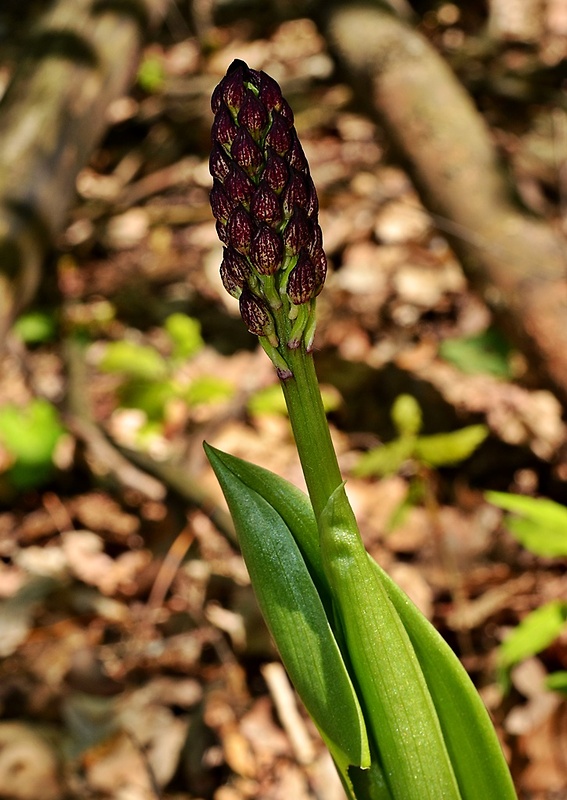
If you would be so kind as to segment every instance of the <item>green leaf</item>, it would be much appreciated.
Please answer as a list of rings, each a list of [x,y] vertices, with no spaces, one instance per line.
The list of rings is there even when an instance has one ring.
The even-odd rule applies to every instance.
[[[383,477],[397,473],[403,464],[413,456],[416,439],[403,437],[382,445],[369,451],[361,456],[353,469],[353,475],[360,477],[367,477],[374,476]]]
[[[229,381],[222,378],[210,375],[212,376],[203,376],[194,379],[184,393],[185,400],[190,405],[194,406],[198,405],[223,401],[229,399],[234,396],[235,389],[233,384]]]
[[[567,695],[567,671],[558,671],[548,675],[545,681],[545,684],[548,689]]]
[[[64,431],[55,408],[48,401],[39,398],[32,400],[25,408],[10,404],[0,407],[0,441],[14,461],[8,473],[11,482],[18,488],[29,488],[39,485],[49,477],[54,467],[52,458],[57,442]]]
[[[361,540],[352,511],[341,485],[333,494],[319,521],[321,555],[324,569],[338,612],[349,655],[365,708],[367,723],[373,735],[392,795],[397,800],[438,800],[442,798],[460,800],[460,794],[434,705],[413,647],[405,629],[369,559]]]
[[[149,54],[143,60],[138,69],[137,80],[139,86],[148,93],[157,93],[163,88],[165,81],[165,71],[162,59],[155,55]]]
[[[515,800],[516,794],[493,726],[479,695],[462,665],[447,643],[407,596],[368,554],[368,560],[400,617],[409,636],[424,675],[436,709],[463,800]],[[223,456],[230,459],[231,468],[236,471],[242,467],[250,471],[254,484],[264,495],[292,530],[315,583],[321,594],[330,594],[321,559],[316,522],[308,497],[282,478],[260,467],[249,464],[233,457]],[[371,796],[366,787],[362,787],[366,793],[359,796]]]
[[[166,403],[178,395],[173,380],[157,380],[153,381],[134,379],[128,381],[119,389],[118,393],[121,405],[126,408],[136,408],[144,411],[149,420],[162,421],[164,417]]]
[[[520,517],[507,516],[505,520],[505,526],[516,539],[525,547],[537,555],[549,557],[563,556],[567,555],[567,508],[547,498],[534,498],[521,495],[490,491],[485,496],[488,501],[504,510],[512,512]]]
[[[158,352],[152,347],[138,344],[127,340],[108,343],[99,365],[101,370],[113,373],[122,373],[127,376],[150,380],[155,380],[166,377],[167,372],[166,362]]]
[[[567,602],[555,600],[540,607],[526,616],[522,621],[505,640],[499,649],[499,666],[503,669],[508,669],[517,663],[546,649],[562,632],[565,628],[567,619]]]
[[[402,394],[397,397],[391,409],[391,417],[400,437],[413,437],[417,435],[421,429],[422,425],[422,414],[420,406],[413,396],[406,394]]]
[[[489,430],[485,425],[480,424],[466,427],[452,432],[419,437],[415,443],[415,457],[420,461],[434,467],[446,466],[458,463],[468,458],[488,436]]]
[[[205,450],[225,495],[237,531],[242,552],[259,605],[291,679],[308,711],[328,743],[334,757],[344,771],[349,764],[368,768],[370,761],[364,721],[357,697],[326,615],[325,610],[302,555],[286,522],[286,518],[298,524],[305,515],[305,509],[296,515],[294,509],[298,490],[289,491],[287,485],[278,487],[276,492],[288,507],[284,517],[257,491],[256,478],[258,470],[205,444]]]
[[[40,344],[51,341],[55,338],[57,330],[57,325],[53,314],[42,311],[36,310],[22,314],[14,323],[12,330],[24,343],[33,345]]]
[[[192,358],[205,346],[201,334],[201,326],[198,321],[182,313],[175,313],[166,318],[164,326],[172,342],[173,348],[172,357],[177,360],[184,360]]]
[[[439,353],[442,358],[458,367],[463,372],[469,374],[483,373],[505,378],[513,377],[510,361],[511,348],[500,332],[495,329],[490,329],[476,336],[444,340],[439,347]]]
[[[252,415],[272,414],[284,416],[288,416],[287,408],[281,385],[279,382],[256,391],[250,398],[248,402],[248,412]],[[332,387],[322,387],[321,392],[324,410],[327,414],[337,410],[340,406],[342,401],[339,393]]]

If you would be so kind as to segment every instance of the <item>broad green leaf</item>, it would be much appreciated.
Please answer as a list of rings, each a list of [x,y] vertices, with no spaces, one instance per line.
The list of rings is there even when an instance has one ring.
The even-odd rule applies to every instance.
[[[247,465],[241,462],[238,475],[231,467],[235,460],[205,444],[205,450],[225,495],[237,532],[241,548],[258,602],[290,677],[309,713],[329,744],[332,754],[343,770],[350,764],[368,768],[370,761],[364,720],[356,694],[318,593],[301,553],[283,517],[268,501],[241,479]],[[287,489],[280,489],[286,499]],[[295,493],[288,495],[292,503]]]
[[[535,498],[519,495],[491,491],[486,493],[486,499],[493,504],[504,510],[517,514],[521,517],[506,516],[505,524],[510,533],[516,537],[520,543],[535,554],[550,557],[567,555],[567,508],[546,498]]]
[[[396,800],[460,800],[460,794],[433,702],[410,640],[404,627],[370,561],[362,542],[342,485],[333,494],[319,521],[321,555],[323,566],[337,609],[350,660],[363,701],[368,726],[372,732],[391,793]]]
[[[519,662],[544,650],[559,636],[566,627],[567,615],[567,602],[555,600],[538,608],[526,616],[522,621],[510,634],[499,648],[499,666],[503,669],[508,669]]]
[[[208,376],[205,375],[193,380],[184,393],[184,398],[189,405],[195,406],[200,404],[204,404],[218,402],[229,399],[234,396],[235,389],[233,384],[229,381],[212,375]]]
[[[113,373],[122,373],[129,376],[149,380],[157,380],[165,377],[167,373],[166,362],[158,352],[152,347],[139,344],[125,340],[108,343],[99,365],[101,370]]]
[[[15,461],[8,472],[11,481],[17,488],[30,488],[39,484],[48,478],[54,467],[52,458],[55,447],[64,430],[55,408],[47,400],[36,398],[23,407],[10,404],[0,407],[0,442]]]
[[[485,425],[480,424],[466,427],[452,432],[419,437],[415,443],[415,455],[418,460],[433,467],[447,466],[458,463],[470,457],[477,448],[488,436],[489,430]]]
[[[369,555],[368,560],[387,593],[407,631],[424,675],[436,709],[463,800],[515,800],[516,794],[493,726],[483,703],[470,678],[451,648],[407,596]],[[252,486],[264,495],[285,520],[293,532],[315,582],[321,593],[329,592],[321,561],[316,520],[308,497],[284,479],[260,467],[246,463],[234,457],[230,457],[231,468],[247,470]]]
[[[383,477],[397,473],[402,465],[413,456],[416,440],[412,437],[403,437],[382,445],[369,451],[361,456],[353,470],[353,474],[358,477],[367,477],[374,476]]]
[[[203,348],[204,344],[201,334],[201,326],[198,321],[182,313],[175,313],[166,318],[164,326],[173,344],[173,348],[172,357],[177,360],[183,360],[191,358],[195,355]]]
[[[409,437],[417,435],[421,429],[422,425],[422,414],[420,406],[413,396],[406,394],[402,394],[397,397],[392,407],[391,416],[393,422],[400,437],[408,436]]]
[[[545,681],[545,684],[548,689],[567,695],[567,671],[558,671],[548,675]]]
[[[442,342],[439,348],[439,353],[442,358],[458,367],[461,371],[468,374],[485,373],[504,378],[513,378],[510,362],[511,348],[500,332],[494,329],[490,329],[478,335],[462,338],[449,339]]]

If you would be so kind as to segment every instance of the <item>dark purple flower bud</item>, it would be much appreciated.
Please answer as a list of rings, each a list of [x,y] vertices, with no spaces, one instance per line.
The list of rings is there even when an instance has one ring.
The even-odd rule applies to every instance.
[[[250,267],[245,257],[232,248],[224,248],[223,258],[220,269],[220,273],[221,279],[226,290],[234,297],[239,297],[250,273]]]
[[[300,208],[307,209],[309,196],[303,177],[294,171],[283,195],[283,205],[284,213],[288,216],[292,214],[295,208]]]
[[[238,129],[227,107],[222,103],[217,113],[216,113],[212,128],[212,137],[213,141],[229,147],[236,136]]]
[[[283,232],[283,240],[286,248],[291,254],[296,255],[310,240],[313,231],[313,227],[307,217],[306,213],[300,208],[296,208]]]
[[[220,84],[222,88],[222,98],[227,106],[234,111],[238,111],[244,101],[247,91],[245,84],[249,71],[247,65],[243,61],[236,59],[229,67],[226,75],[223,79]]]
[[[240,128],[231,146],[231,155],[235,162],[251,176],[262,166],[264,159],[262,151],[245,128]]]
[[[313,222],[311,219],[312,228],[311,233],[309,238],[306,242],[306,248],[308,252],[311,257],[318,251],[316,250],[322,249],[322,244],[323,240],[322,233],[321,229],[318,223],[313,224]]]
[[[238,114],[238,119],[239,125],[247,130],[256,141],[261,138],[269,122],[268,112],[262,103],[251,91],[247,91],[246,97],[242,105]]]
[[[260,74],[259,97],[269,111],[275,110],[280,111],[284,103],[289,108],[282,95],[281,89],[278,83],[270,76],[266,73],[262,71]],[[293,114],[291,117],[291,124],[293,124]]]
[[[253,183],[240,167],[233,164],[227,177],[224,183],[224,187],[227,194],[233,202],[233,208],[239,203],[247,207],[249,206],[250,199],[255,188]]]
[[[255,219],[271,224],[279,222],[282,218],[282,213],[279,198],[266,182],[262,181],[254,193],[252,197],[250,208],[252,214]]]
[[[289,276],[287,286],[287,293],[289,298],[294,305],[301,305],[308,302],[319,294],[323,285],[324,279],[324,274],[322,278],[318,267],[310,259],[305,250],[300,253],[296,266],[292,270]]]
[[[266,144],[280,155],[285,155],[291,147],[293,140],[292,132],[287,121],[281,115],[274,111],[273,114],[273,121],[266,137]]]
[[[215,88],[212,94],[211,101],[211,107],[213,114],[216,114],[220,109],[222,101],[222,80]]]
[[[273,329],[273,321],[266,305],[256,296],[249,289],[245,288],[240,296],[239,304],[240,308],[240,313],[247,328],[250,333],[260,336],[268,335]]]
[[[319,209],[319,205],[317,191],[311,176],[307,175],[306,179],[308,195],[307,210],[309,217],[316,221]]]
[[[289,171],[284,159],[273,151],[269,151],[265,168],[261,178],[278,194],[282,191],[288,181]]]
[[[248,213],[242,206],[238,206],[231,214],[227,223],[227,229],[228,241],[231,246],[240,253],[247,254],[249,249],[253,234],[253,224]]]
[[[326,278],[328,265],[326,255],[322,247],[318,247],[310,256],[311,262],[314,267],[316,275],[316,286],[317,284],[316,293],[312,296],[317,296],[322,289]]]
[[[221,222],[226,223],[232,211],[237,204],[231,196],[226,192],[221,183],[215,180],[210,193],[210,201],[212,212],[215,218]]]
[[[229,246],[229,240],[227,226],[219,220],[217,220],[216,225],[216,231],[220,241],[225,245]]]
[[[307,173],[308,171],[308,163],[301,144],[296,134],[293,137],[293,141],[288,153],[287,156],[288,163],[295,169],[300,172]]]
[[[272,228],[265,224],[261,224],[252,241],[250,248],[249,257],[259,273],[266,275],[274,274],[280,268],[282,264],[284,248],[281,238]]]
[[[211,176],[222,183],[228,174],[230,167],[230,163],[227,157],[226,152],[217,142],[214,141],[209,160],[209,169]]]

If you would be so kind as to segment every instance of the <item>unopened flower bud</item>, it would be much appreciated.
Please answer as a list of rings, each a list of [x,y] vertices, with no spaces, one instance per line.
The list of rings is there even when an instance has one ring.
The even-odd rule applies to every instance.
[[[284,159],[273,151],[269,151],[265,168],[262,174],[262,180],[266,182],[270,188],[278,194],[282,191],[288,182],[289,174],[289,169]]]
[[[235,60],[229,68],[225,77],[221,83],[222,87],[222,99],[229,109],[234,111],[238,111],[243,103],[247,93],[245,83],[249,71],[247,66],[243,61]]]
[[[294,172],[283,194],[283,208],[286,216],[291,216],[296,208],[301,208],[307,210],[309,197],[303,176],[300,173]]]
[[[225,247],[223,253],[223,258],[220,269],[221,279],[226,290],[234,297],[239,297],[250,273],[250,267],[245,257],[232,248]]]
[[[232,211],[236,205],[235,201],[229,196],[220,182],[214,181],[210,196],[210,203],[213,214],[216,219],[226,224],[227,221]]]
[[[284,248],[283,243],[281,238],[275,230],[266,224],[261,224],[251,243],[249,255],[252,262],[260,274],[267,275],[275,274],[281,266],[283,257]]]
[[[290,166],[300,172],[307,173],[308,169],[308,163],[302,147],[296,134],[295,134],[290,148],[287,157]]]
[[[228,175],[225,180],[224,187],[226,193],[234,203],[234,205],[241,204],[248,208],[250,200],[255,188],[250,179],[241,168],[233,164]]]
[[[230,170],[230,163],[223,147],[214,141],[209,160],[209,170],[212,177],[222,183],[224,181]]]
[[[242,106],[238,114],[238,122],[240,126],[249,132],[254,140],[258,141],[264,132],[268,124],[269,120],[268,112],[265,107],[255,95],[248,91]]]
[[[212,136],[213,142],[216,142],[228,148],[236,136],[238,129],[227,107],[223,103],[215,116],[212,128]]]
[[[250,291],[249,289],[245,288],[240,296],[239,302],[240,312],[244,322],[249,332],[259,336],[270,336],[274,329],[273,320],[269,311],[264,302]]]
[[[306,212],[300,208],[295,208],[290,220],[283,232],[283,238],[285,246],[290,254],[295,255],[306,245],[309,240],[313,230],[313,226],[308,219]]]
[[[266,136],[266,144],[272,148],[278,155],[283,155],[288,152],[293,142],[293,138],[289,124],[279,113],[273,111],[273,119],[272,124]]]
[[[234,249],[243,254],[247,254],[250,246],[254,229],[250,216],[242,206],[238,206],[231,214],[228,220],[227,225],[228,240],[230,244]]]
[[[313,263],[304,249],[300,254],[296,265],[292,270],[289,276],[287,286],[287,294],[291,301],[295,305],[301,305],[313,299],[320,291],[323,284],[318,268]]]
[[[266,182],[262,181],[252,196],[250,207],[251,212],[255,219],[271,224],[279,222],[283,216],[279,198]]]
[[[246,129],[240,127],[231,147],[231,155],[235,162],[250,175],[252,175],[257,172],[264,162],[264,156],[261,149]]]

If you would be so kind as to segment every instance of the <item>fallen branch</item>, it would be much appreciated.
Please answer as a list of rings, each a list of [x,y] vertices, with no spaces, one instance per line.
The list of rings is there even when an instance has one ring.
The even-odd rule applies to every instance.
[[[444,60],[425,38],[392,13],[387,4],[378,0],[361,0],[345,3],[322,3],[318,24],[362,104],[381,121],[406,162],[426,207],[443,220],[443,226],[472,284],[504,322],[510,335],[554,385],[566,402],[567,398],[567,294],[565,246],[549,225],[522,212],[515,203],[481,115]]]
[[[75,193],[75,180],[80,169],[84,167],[107,126],[107,110],[110,103],[126,91],[132,79],[145,33],[161,16],[168,0],[130,0],[126,2],[109,2],[105,0],[59,0],[51,12],[43,17],[33,32],[0,105],[0,335],[4,333],[20,310],[32,297],[39,282],[43,260],[50,246],[62,228]]]

